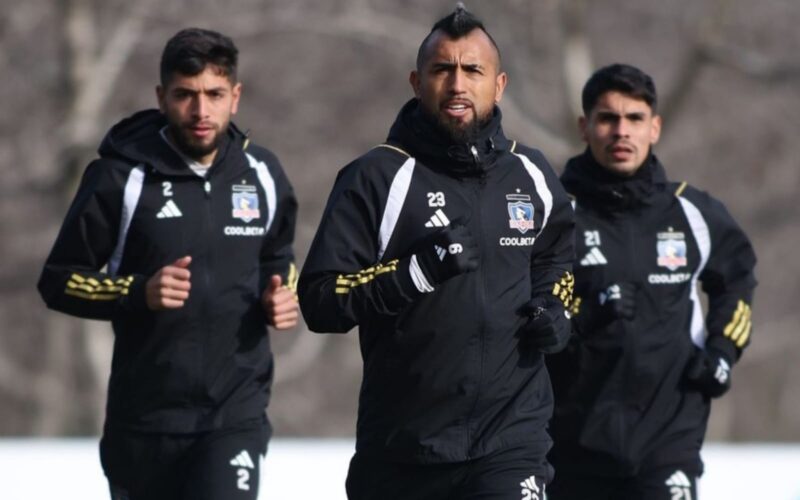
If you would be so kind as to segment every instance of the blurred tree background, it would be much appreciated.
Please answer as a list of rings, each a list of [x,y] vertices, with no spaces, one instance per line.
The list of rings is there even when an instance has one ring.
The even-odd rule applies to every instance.
[[[231,35],[239,46],[243,101],[236,123],[280,156],[301,202],[296,251],[302,263],[337,170],[347,162],[383,140],[399,108],[412,93],[407,80],[419,44],[434,21],[454,8],[452,0],[213,1],[209,0],[28,0],[20,3],[0,0],[0,66],[7,91],[0,113],[0,435],[93,435],[100,431],[113,337],[107,324],[80,320],[46,310],[34,287],[82,171],[106,130],[115,122],[141,108],[154,106],[160,54],[166,39],[185,26],[208,27]],[[509,137],[542,149],[559,172],[566,159],[583,149],[576,130],[580,89],[593,68],[614,62],[634,63],[655,77],[666,127],[656,151],[674,180],[687,180],[723,200],[754,241],[759,259],[753,343],[734,371],[732,393],[714,403],[710,437],[719,440],[800,440],[800,362],[800,307],[799,217],[800,129],[800,3],[795,0],[513,0],[475,1],[466,6],[483,18],[500,47],[510,83],[501,105]],[[361,367],[356,332],[341,336],[314,335],[299,327],[296,332],[272,334],[277,355],[277,378],[269,412],[279,436],[352,436]]]

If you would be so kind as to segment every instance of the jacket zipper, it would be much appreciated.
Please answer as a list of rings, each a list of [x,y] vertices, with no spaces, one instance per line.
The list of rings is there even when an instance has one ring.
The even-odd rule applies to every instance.
[[[211,301],[213,286],[211,272],[213,268],[212,255],[213,257],[213,245],[209,243],[213,241],[213,224],[212,187],[207,173],[207,177],[203,180],[204,202],[206,212],[204,224],[205,242],[207,242],[206,249],[206,264],[203,268],[203,276],[206,289],[206,293],[203,300],[203,305],[201,317],[205,316],[205,311],[211,310],[210,299]],[[205,362],[205,345],[207,340],[211,333],[208,329],[209,321],[206,319],[202,324],[203,335],[199,338],[199,357],[200,365],[198,368],[198,381],[197,394],[202,400],[205,396],[205,379],[203,375]]]
[[[485,357],[486,345],[486,330],[485,309],[487,302],[487,296],[485,284],[486,280],[486,269],[484,257],[481,252],[478,269],[476,273],[477,277],[478,300],[478,308],[481,312],[478,344],[479,366],[473,405],[467,420],[467,443],[466,456],[468,460],[472,458],[470,451],[473,443],[471,428],[472,420],[481,399],[481,394],[484,382]],[[483,212],[482,201],[483,189],[486,183],[484,177],[479,177],[474,186],[477,214],[477,223],[472,223],[476,230],[476,239],[480,248],[485,248],[483,234],[483,222],[482,218]],[[480,164],[476,148],[474,144],[470,149],[473,154],[476,166]]]
[[[626,422],[629,408],[628,405],[628,395],[631,390],[629,382],[631,380],[635,381],[636,377],[626,376],[623,379],[622,390],[619,399],[619,403],[621,406],[619,435],[621,440],[620,445],[621,451],[624,455],[628,447],[626,436],[626,429],[630,427]],[[634,234],[636,226],[632,218],[626,216],[623,224],[625,233],[629,255],[626,261],[630,263],[628,270],[628,274],[624,275],[624,279],[628,280],[629,276],[635,276],[638,268],[637,255],[638,253]],[[625,337],[625,353],[626,351],[625,373],[634,374],[631,368],[633,356],[630,354],[636,351],[636,335],[629,330],[628,320],[620,319]]]

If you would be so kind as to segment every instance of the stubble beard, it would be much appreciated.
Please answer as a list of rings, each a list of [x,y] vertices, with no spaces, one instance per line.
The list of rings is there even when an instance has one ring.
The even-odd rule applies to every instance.
[[[222,127],[214,129],[214,135],[210,142],[204,143],[193,139],[188,128],[179,124],[169,123],[168,127],[171,139],[175,142],[175,146],[185,155],[194,160],[201,160],[217,150],[221,141],[222,136],[227,130],[227,123]]]

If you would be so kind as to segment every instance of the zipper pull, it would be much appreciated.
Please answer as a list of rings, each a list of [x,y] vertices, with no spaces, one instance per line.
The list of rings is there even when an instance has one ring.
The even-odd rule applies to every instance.
[[[470,146],[470,152],[472,153],[474,162],[476,166],[480,165],[480,158],[476,147],[474,144]]]
[[[204,189],[207,195],[210,194],[211,190],[211,185],[209,181],[207,179],[204,183]]]

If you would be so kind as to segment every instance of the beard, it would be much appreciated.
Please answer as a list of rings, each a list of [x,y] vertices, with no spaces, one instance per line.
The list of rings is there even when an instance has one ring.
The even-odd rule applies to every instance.
[[[194,160],[201,160],[217,150],[220,144],[222,137],[227,130],[227,122],[224,126],[214,129],[214,134],[208,142],[204,142],[200,139],[194,138],[188,128],[180,124],[169,122],[168,127],[170,136],[179,150],[188,157]]]
[[[482,125],[477,119],[473,119],[466,123],[461,122],[457,120],[453,120],[440,117],[437,117],[435,121],[436,127],[451,141],[456,144],[468,144],[476,141]]]
[[[449,118],[441,114],[432,114],[428,111],[425,111],[439,132],[454,144],[470,144],[476,142],[482,129],[491,121],[492,115],[492,111],[483,116],[478,116],[465,123],[459,120]]]

